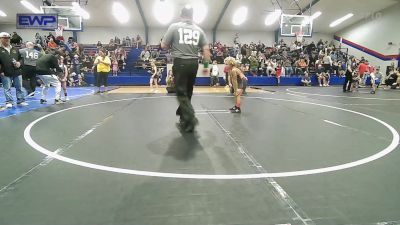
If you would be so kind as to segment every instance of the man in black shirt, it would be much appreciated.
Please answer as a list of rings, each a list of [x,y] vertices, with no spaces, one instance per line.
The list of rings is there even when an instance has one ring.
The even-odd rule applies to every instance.
[[[61,103],[61,84],[56,74],[63,73],[62,69],[59,67],[57,55],[61,53],[50,50],[45,54],[38,59],[36,63],[36,70],[38,77],[43,81],[44,85],[42,92],[42,96],[40,102],[42,104],[48,103],[46,99],[48,90],[50,86],[55,86],[55,104]]]
[[[26,106],[29,104],[25,102],[24,95],[22,88],[22,72],[21,67],[22,63],[22,58],[18,50],[12,46],[11,47],[10,40],[10,34],[1,31],[0,36],[0,77],[3,84],[4,92],[6,99],[5,108],[12,108],[13,100],[11,92],[11,87],[13,83],[16,90],[17,104],[21,106]]]

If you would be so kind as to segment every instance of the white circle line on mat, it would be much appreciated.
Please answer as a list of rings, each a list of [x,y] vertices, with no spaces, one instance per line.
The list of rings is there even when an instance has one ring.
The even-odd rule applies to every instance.
[[[392,99],[378,98],[374,98],[350,96],[332,95],[324,94],[308,93],[304,92],[294,91],[294,89],[299,89],[297,88],[289,88],[285,90],[290,93],[305,95],[316,96],[326,97],[341,98],[357,99],[372,100],[392,101],[400,101],[400,99]]]
[[[170,173],[147,171],[127,169],[95,164],[70,158],[60,155],[45,148],[36,143],[32,138],[30,133],[33,127],[40,121],[53,115],[72,110],[85,107],[115,102],[146,99],[167,98],[171,96],[162,96],[160,97],[149,97],[133,98],[114,100],[88,104],[73,107],[54,112],[39,118],[29,124],[24,131],[24,137],[27,143],[36,150],[48,156],[64,162],[83,167],[99,170],[118,173],[144,176],[170,178],[197,179],[207,179],[211,180],[226,179],[250,179],[269,178],[288,177],[318,174],[337,171],[351,168],[371,162],[381,158],[395,150],[399,143],[399,134],[392,126],[381,120],[369,115],[363,113],[337,107],[315,103],[294,100],[260,97],[245,97],[251,99],[258,99],[290,102],[306,104],[324,107],[348,112],[371,119],[385,126],[392,134],[392,141],[387,147],[375,154],[359,160],[343,164],[323,168],[295,171],[267,173],[245,174],[223,174],[219,175],[211,174],[192,174]],[[230,96],[209,96],[195,95],[198,97],[221,97],[225,98]]]

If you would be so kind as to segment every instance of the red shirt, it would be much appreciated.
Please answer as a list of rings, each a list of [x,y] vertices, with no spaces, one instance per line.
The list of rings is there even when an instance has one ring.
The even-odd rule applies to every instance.
[[[371,73],[375,71],[375,70],[374,66],[369,66],[369,72]]]
[[[282,72],[282,67],[277,67],[276,72],[276,77],[280,78],[279,77],[281,76]]]
[[[358,70],[359,68],[359,73],[363,75],[365,72],[370,71],[368,69],[368,65],[364,64],[366,63],[362,63],[360,64]]]
[[[54,42],[48,42],[48,47],[53,49],[56,48],[57,48],[57,44]]]

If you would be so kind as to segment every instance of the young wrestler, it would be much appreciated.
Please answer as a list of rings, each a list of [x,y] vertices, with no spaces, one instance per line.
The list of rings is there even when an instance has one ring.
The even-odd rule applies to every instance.
[[[150,88],[153,88],[153,83],[157,89],[158,87],[158,75],[157,66],[156,66],[154,61],[151,61],[151,75],[152,73],[150,80]]]
[[[242,95],[243,89],[243,81],[247,79],[243,73],[239,68],[237,64],[235,59],[231,57],[229,57],[225,59],[225,63],[230,69],[229,76],[230,86],[232,86],[234,91],[235,101],[235,106],[229,110],[233,113],[241,113],[241,109],[240,106],[241,102],[240,97]]]
[[[59,64],[59,66],[63,72],[61,73],[59,73],[58,78],[61,83],[61,86],[63,90],[64,94],[64,99],[61,101],[65,102],[69,100],[67,92],[67,86],[68,74],[68,69],[66,65],[64,63],[64,58],[63,56],[59,56],[58,62]]]
[[[361,79],[358,69],[357,69],[353,72],[352,79],[352,87],[351,91],[358,91],[359,86]]]
[[[370,93],[373,94],[375,94],[378,87],[381,81],[382,75],[380,72],[380,67],[375,68],[377,69],[371,69],[370,74],[372,90]]]

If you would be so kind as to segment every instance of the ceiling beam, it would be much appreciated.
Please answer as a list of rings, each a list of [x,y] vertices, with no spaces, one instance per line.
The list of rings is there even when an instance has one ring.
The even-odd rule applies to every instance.
[[[216,31],[228,7],[231,1],[232,0],[226,0],[224,7],[219,15],[218,20],[217,20],[215,25],[212,31],[213,33],[213,44],[216,40]]]
[[[313,0],[313,1],[298,13],[298,15],[301,15],[305,12],[309,10],[316,4],[321,0]],[[310,13],[311,15],[311,10]]]
[[[146,18],[143,11],[140,1],[141,0],[135,0],[137,7],[142,19],[144,25],[145,31],[145,43],[148,44],[149,42],[148,43],[149,39],[148,41],[149,35],[149,29]]]

